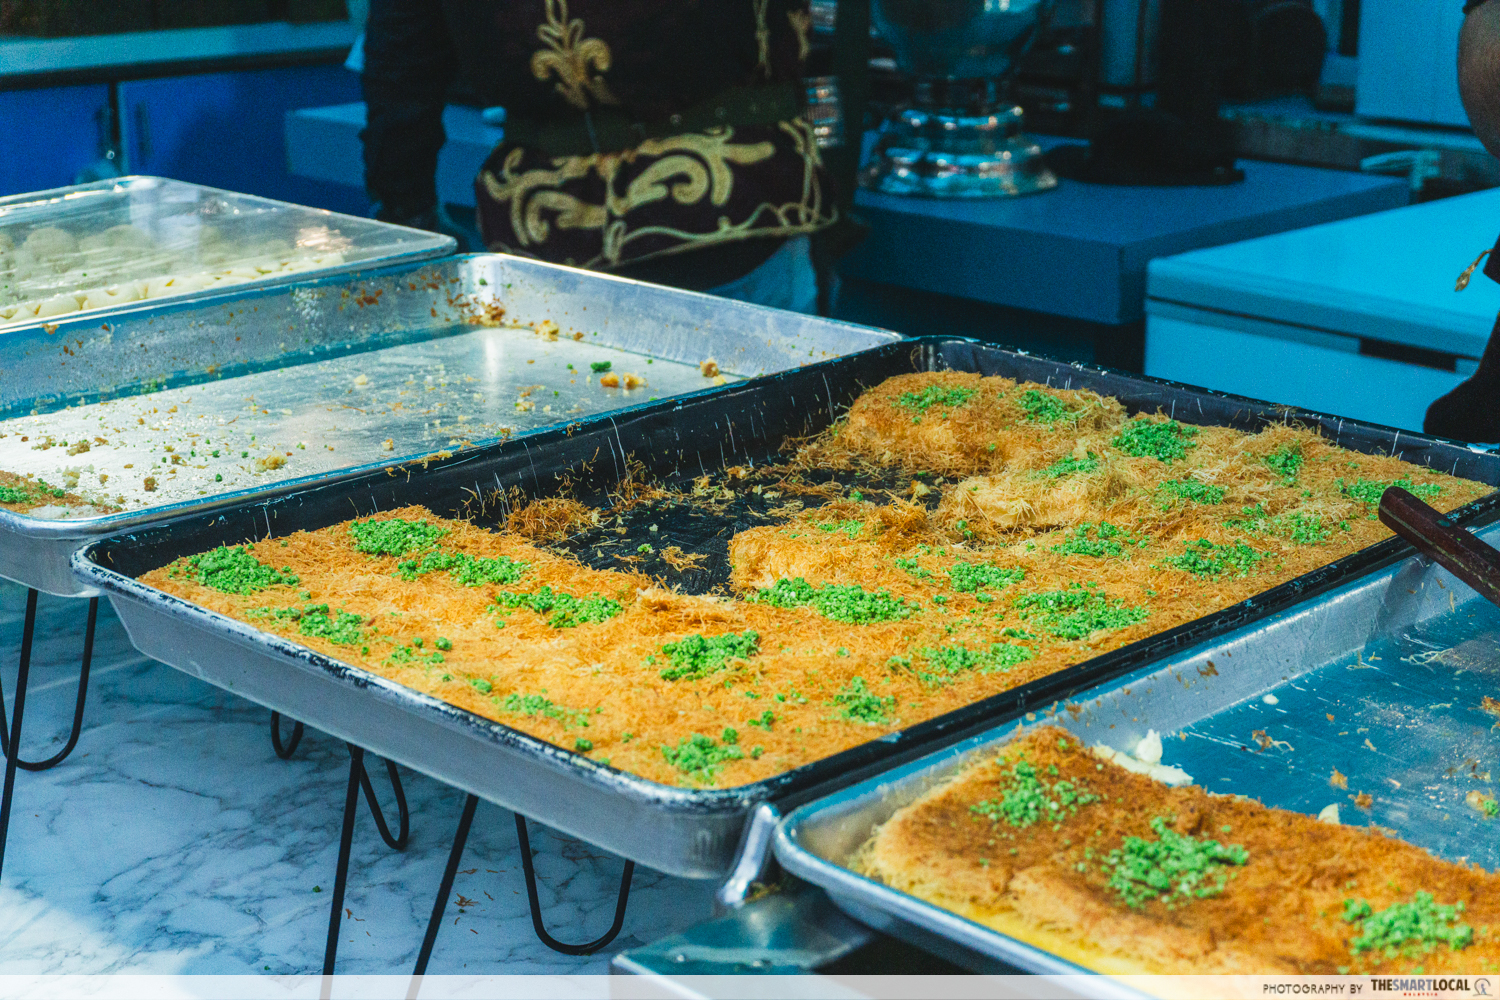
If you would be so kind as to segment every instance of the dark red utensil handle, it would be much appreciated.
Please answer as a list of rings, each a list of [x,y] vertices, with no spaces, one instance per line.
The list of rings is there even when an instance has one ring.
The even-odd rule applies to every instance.
[[[1403,488],[1392,486],[1383,493],[1379,508],[1379,519],[1424,554],[1451,572],[1493,603],[1500,606],[1500,551],[1489,545],[1467,530],[1453,526],[1445,516]]]

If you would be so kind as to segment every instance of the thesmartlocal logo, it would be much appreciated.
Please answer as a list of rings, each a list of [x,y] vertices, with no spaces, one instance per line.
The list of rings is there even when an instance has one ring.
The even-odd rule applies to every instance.
[[[1406,996],[1456,996],[1495,997],[1495,982],[1489,977],[1472,978],[1466,977],[1418,977],[1369,978],[1367,982],[1372,994],[1394,993]]]

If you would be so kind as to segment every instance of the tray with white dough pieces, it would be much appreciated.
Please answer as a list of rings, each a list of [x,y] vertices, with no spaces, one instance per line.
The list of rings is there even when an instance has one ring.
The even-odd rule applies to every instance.
[[[0,576],[64,597],[80,593],[67,559],[80,542],[189,510],[212,508],[413,461],[435,460],[563,425],[893,342],[897,334],[500,254],[472,254],[363,269],[191,301],[141,304],[103,317],[78,313],[8,331],[0,343]]]
[[[133,176],[0,199],[0,328],[55,320],[59,317],[213,295],[249,285],[266,285],[362,266],[452,254],[457,244],[448,236],[156,177]]]

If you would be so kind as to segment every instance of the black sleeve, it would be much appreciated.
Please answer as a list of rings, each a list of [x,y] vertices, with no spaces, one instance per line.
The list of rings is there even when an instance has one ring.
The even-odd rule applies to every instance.
[[[455,57],[441,5],[433,0],[372,0],[366,30],[362,88],[367,107],[367,123],[363,133],[366,185],[372,199],[380,204],[380,217],[395,221],[410,219],[437,206],[435,174],[438,154],[445,140],[442,116],[446,95],[455,71]]]

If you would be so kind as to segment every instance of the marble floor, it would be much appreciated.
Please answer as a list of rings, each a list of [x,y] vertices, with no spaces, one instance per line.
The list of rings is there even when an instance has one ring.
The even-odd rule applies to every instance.
[[[83,737],[72,757],[50,772],[18,774],[12,822],[0,885],[0,974],[315,974],[321,968],[349,758],[342,743],[310,729],[291,762],[276,758],[268,738],[268,711],[137,654],[103,600]],[[624,930],[606,954],[574,959],[545,949],[532,932],[512,816],[494,805],[481,804],[454,889],[473,905],[450,906],[428,970],[445,975],[585,974],[606,972],[610,953],[653,940],[709,916],[713,886],[637,868]],[[461,793],[403,768],[412,816],[410,846],[400,854],[383,845],[366,810],[357,822],[338,963],[340,974],[407,974],[414,963],[462,806]],[[620,860],[533,823],[531,836],[545,920],[562,940],[590,940],[609,926],[621,865]],[[43,596],[23,731],[23,758],[38,759],[60,748],[71,716],[86,604]],[[9,707],[14,688],[25,591],[0,583],[0,673]],[[376,791],[390,801],[383,767],[370,760]]]

